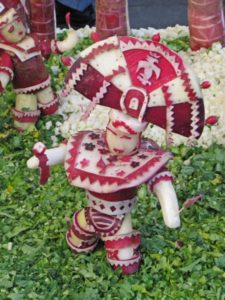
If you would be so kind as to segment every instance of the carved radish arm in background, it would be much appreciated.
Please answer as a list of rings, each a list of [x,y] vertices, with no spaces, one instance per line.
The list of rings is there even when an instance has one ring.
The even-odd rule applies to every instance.
[[[70,15],[69,12],[66,16],[66,22],[68,26],[68,29],[66,33],[66,37],[64,40],[60,41],[55,39],[49,40],[40,41],[40,46],[42,53],[43,56],[47,56],[51,54],[52,53],[62,53],[66,51],[70,50],[74,47],[75,47],[78,41],[78,38],[76,30],[73,29],[70,25]]]

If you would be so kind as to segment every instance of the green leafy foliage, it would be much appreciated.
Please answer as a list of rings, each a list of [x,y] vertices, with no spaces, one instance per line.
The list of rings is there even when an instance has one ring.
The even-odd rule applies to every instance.
[[[86,205],[85,194],[83,190],[70,186],[66,178],[63,166],[56,166],[51,169],[51,178],[45,186],[39,186],[39,170],[28,170],[25,163],[32,154],[32,148],[35,142],[41,140],[50,148],[53,127],[46,131],[45,124],[50,119],[53,123],[59,121],[61,116],[42,117],[36,127],[19,135],[13,128],[10,111],[14,101],[14,95],[10,86],[0,98],[0,232],[1,239],[0,250],[0,300],[23,300],[33,299],[44,300],[95,300],[99,299],[110,300],[124,299],[199,300],[225,299],[224,281],[225,277],[225,214],[224,193],[225,189],[224,174],[225,163],[224,148],[218,145],[214,145],[207,149],[199,148],[190,148],[184,145],[170,148],[175,157],[169,166],[176,178],[174,183],[181,207],[187,198],[203,193],[205,198],[182,213],[182,227],[174,231],[165,227],[157,200],[153,195],[149,195],[145,185],[141,186],[138,193],[138,201],[132,214],[134,227],[141,231],[142,237],[141,253],[142,263],[139,273],[129,276],[122,276],[120,270],[113,271],[106,261],[102,243],[92,254],[73,254],[66,245],[65,235],[75,211]],[[51,66],[53,58],[58,65],[58,57],[54,56],[47,62]],[[177,240],[183,241],[183,246],[179,248],[176,243]]]
[[[189,47],[189,37],[187,36],[183,36],[185,37],[176,38],[178,39],[168,40],[162,40],[163,44],[164,43],[173,50],[177,52],[182,51],[187,51]]]

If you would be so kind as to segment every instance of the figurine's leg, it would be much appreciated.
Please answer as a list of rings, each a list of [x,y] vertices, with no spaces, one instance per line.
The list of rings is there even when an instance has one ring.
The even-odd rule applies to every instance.
[[[56,113],[58,109],[58,98],[56,94],[54,94],[52,88],[49,86],[44,89],[36,93],[38,100],[38,106],[40,109],[42,114],[45,115],[50,115]]]
[[[137,249],[140,244],[140,233],[136,231],[133,231],[131,221],[131,217],[129,213],[124,219],[121,227],[114,236],[107,236],[107,238],[104,238],[106,251],[107,251],[107,258],[110,264],[115,268],[121,267],[124,274],[130,274],[135,272],[138,270],[140,262],[140,254]]]
[[[86,220],[85,213],[85,209],[82,209],[74,214],[73,219],[73,223],[72,225],[67,232],[66,236],[67,242],[69,246],[73,251],[78,253],[81,252],[89,252],[93,250],[96,246],[98,242],[98,237],[96,237],[96,232],[94,228],[92,226],[88,225]]]
[[[37,99],[36,95],[32,94],[17,94],[16,99],[16,106],[12,110],[13,117],[14,121],[14,125],[17,129],[22,131],[28,128],[31,124],[35,124],[39,117],[40,113],[40,112],[37,108]]]

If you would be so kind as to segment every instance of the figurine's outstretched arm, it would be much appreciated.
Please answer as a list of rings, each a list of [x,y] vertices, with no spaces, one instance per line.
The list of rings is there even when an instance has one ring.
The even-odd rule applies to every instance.
[[[75,30],[71,27],[70,27],[67,32],[67,35],[65,39],[61,41],[57,40],[50,40],[42,41],[39,46],[42,54],[44,57],[48,57],[51,53],[62,53],[66,51],[70,50],[75,47],[78,41],[78,38],[76,30]]]
[[[50,175],[50,171],[49,166],[63,163],[65,161],[66,151],[66,144],[61,144],[59,147],[50,149],[46,149],[45,145],[43,143],[39,142],[34,145],[33,150],[34,156],[31,157],[27,162],[27,167],[31,169],[40,168],[40,183],[44,185],[47,181]]]
[[[164,221],[166,225],[170,228],[176,228],[180,226],[179,208],[176,193],[172,184],[172,178],[173,180],[172,174],[168,171],[163,171],[158,174],[153,178],[149,184],[149,187],[154,194],[156,195],[159,200],[161,207]]]
[[[55,148],[49,149],[46,150],[46,149],[43,143],[39,142],[35,144],[33,148],[33,151],[35,155],[30,158],[27,162],[27,167],[31,169],[34,169],[39,167],[40,165],[40,155],[45,155],[47,159],[47,162],[48,166],[64,163],[65,158],[66,154],[66,145],[64,144],[60,144],[60,146]]]
[[[65,20],[68,27],[67,36],[63,41],[56,41],[56,46],[58,51],[62,53],[66,51],[71,50],[77,43],[78,39],[77,32],[71,27],[70,22],[70,12],[68,12],[65,16]]]

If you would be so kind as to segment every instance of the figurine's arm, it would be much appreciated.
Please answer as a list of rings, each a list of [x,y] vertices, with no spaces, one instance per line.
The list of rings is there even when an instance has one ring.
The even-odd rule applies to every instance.
[[[52,43],[52,47],[53,51],[55,46],[58,52],[62,53],[66,51],[70,50],[75,47],[76,43],[77,45],[78,38],[77,33],[74,29],[70,27],[67,32],[67,37],[62,41],[53,40]]]
[[[9,81],[13,79],[13,66],[10,55],[5,52],[0,55],[0,93],[2,93],[7,85]]]
[[[33,169],[38,168],[40,165],[40,160],[39,156],[44,154],[46,157],[48,166],[64,163],[66,154],[66,144],[60,144],[60,146],[55,148],[49,149],[44,148],[44,144],[39,142],[40,143],[35,144],[33,151],[36,154],[30,158],[27,162],[27,164],[28,168]]]
[[[161,207],[164,221],[166,225],[170,228],[176,228],[180,226],[179,208],[176,193],[172,184],[173,177],[171,173],[167,170],[163,170],[163,171],[159,173],[154,177],[153,177],[148,186],[151,191],[156,195],[159,200]]]
[[[63,41],[55,40],[49,40],[43,41],[39,44],[42,55],[45,57],[49,56],[52,53],[62,53],[66,51],[71,50],[77,44],[78,38],[77,33],[74,29],[70,27],[67,32],[67,36],[66,37]]]
[[[27,162],[27,166],[31,169],[40,168],[40,183],[44,185],[47,181],[50,175],[50,170],[49,166],[63,163],[65,161],[66,153],[66,144],[62,143],[59,147],[50,149],[46,149],[45,145],[43,143],[39,142],[34,145],[33,150],[34,156],[30,158]]]

